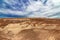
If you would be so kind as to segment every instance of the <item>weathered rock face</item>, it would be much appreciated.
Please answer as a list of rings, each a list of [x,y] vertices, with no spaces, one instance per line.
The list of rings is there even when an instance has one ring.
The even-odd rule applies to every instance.
[[[14,18],[16,19],[13,18],[11,19],[0,19],[0,40],[60,40],[60,19],[48,19],[42,18],[44,19],[40,18],[31,18],[33,19],[26,18],[22,18],[18,19],[20,18]]]

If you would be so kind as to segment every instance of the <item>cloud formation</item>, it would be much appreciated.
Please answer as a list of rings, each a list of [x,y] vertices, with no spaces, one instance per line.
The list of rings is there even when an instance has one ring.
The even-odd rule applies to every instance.
[[[4,0],[3,2],[2,0],[2,4],[1,2],[2,6],[0,6],[0,14],[3,14],[7,16],[8,17],[7,15],[13,15],[12,16],[13,17],[17,16],[15,17],[19,16],[18,17],[24,16],[22,17],[29,17],[33,18],[36,17],[34,18],[40,17],[53,18],[59,17],[54,14],[59,14],[60,16],[59,12],[60,14],[60,1],[58,0],[24,0],[26,1],[22,0]],[[15,15],[16,16],[14,16],[14,15]],[[11,17],[11,16],[10,16],[10,17]]]

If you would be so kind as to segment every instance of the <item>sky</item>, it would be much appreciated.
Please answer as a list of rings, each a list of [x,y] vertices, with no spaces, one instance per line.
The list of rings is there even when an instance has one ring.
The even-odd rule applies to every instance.
[[[0,0],[0,18],[27,18],[25,17],[30,18],[60,18],[60,0]]]

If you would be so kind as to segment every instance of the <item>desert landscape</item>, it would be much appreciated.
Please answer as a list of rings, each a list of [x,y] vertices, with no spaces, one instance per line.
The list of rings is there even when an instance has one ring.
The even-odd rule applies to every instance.
[[[60,40],[60,19],[55,19],[41,18],[3,18],[1,19],[0,20],[0,40]]]

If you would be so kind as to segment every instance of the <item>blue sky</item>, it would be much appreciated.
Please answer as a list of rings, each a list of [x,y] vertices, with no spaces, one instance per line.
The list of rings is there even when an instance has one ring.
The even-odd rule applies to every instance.
[[[0,18],[24,18],[26,17],[31,18],[37,18],[40,17],[38,18],[43,17],[46,18],[44,17],[49,18],[60,18],[60,16],[58,16],[58,13],[60,15],[60,0],[0,0]]]

